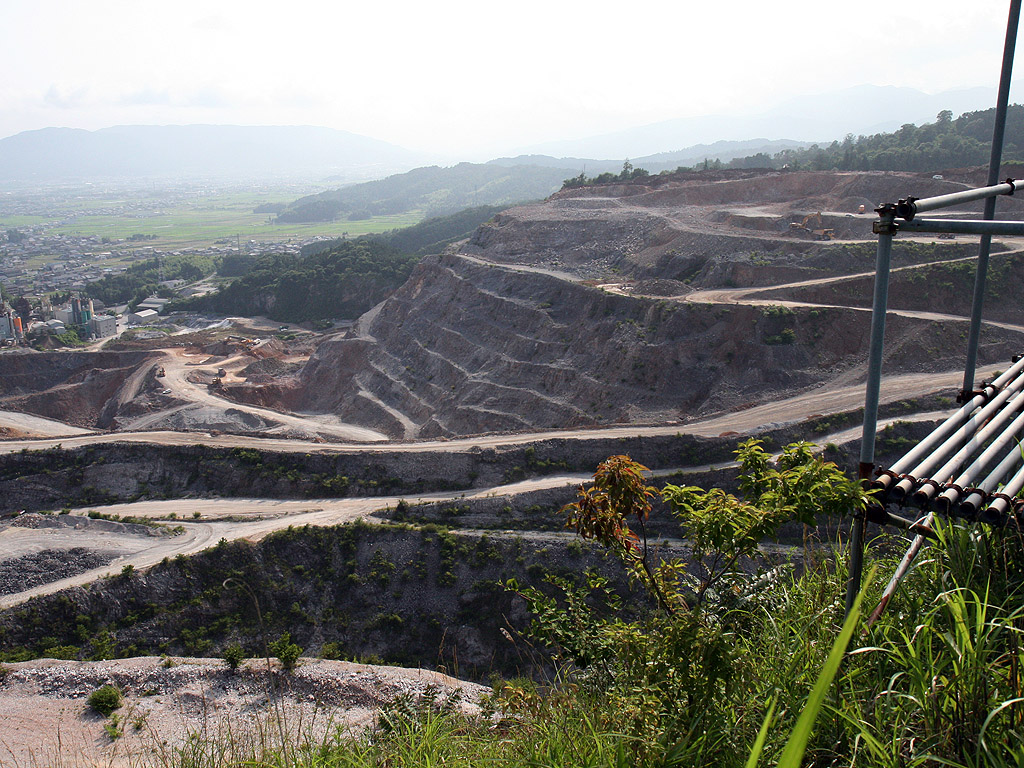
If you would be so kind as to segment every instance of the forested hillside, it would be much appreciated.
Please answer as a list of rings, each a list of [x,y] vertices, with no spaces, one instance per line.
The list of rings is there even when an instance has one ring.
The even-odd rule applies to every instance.
[[[503,210],[503,206],[480,206],[466,209],[447,216],[430,218],[412,226],[391,230],[383,233],[363,236],[367,239],[371,239],[381,242],[406,254],[423,255],[440,253],[446,245],[468,237],[482,224]],[[303,247],[301,253],[303,257],[328,250],[342,243],[343,238],[329,241],[314,243]],[[222,268],[221,275],[226,274]]]
[[[190,282],[198,280],[211,274],[216,270],[217,266],[213,258],[197,254],[183,254],[163,257],[163,274],[162,278],[159,260],[155,258],[130,265],[124,273],[105,277],[88,285],[88,295],[108,305],[141,302],[154,293],[158,293],[168,297],[173,296],[173,291],[159,287],[159,281],[180,279]]]
[[[413,226],[351,240],[340,239],[310,244],[302,249],[301,256],[232,254],[222,258],[218,271],[221,276],[239,278],[213,294],[177,302],[174,308],[247,316],[264,314],[277,321],[298,322],[357,316],[388,296],[404,282],[420,256],[441,251],[448,243],[468,237],[478,226],[503,209],[492,206],[479,206],[449,216],[429,219]]]
[[[967,112],[955,119],[947,109],[939,113],[935,122],[922,125],[905,124],[895,132],[856,137],[849,135],[824,147],[816,145],[806,149],[788,149],[771,156],[761,153],[730,161],[725,167],[744,168],[765,167],[816,170],[900,170],[921,172],[988,164],[995,111],[990,110]],[[1019,162],[1024,160],[1024,105],[1010,105],[1008,112],[1002,162]]]
[[[484,205],[505,205],[542,198],[557,190],[566,174],[566,169],[524,165],[509,167],[486,164],[461,163],[448,169],[434,166],[417,169],[380,180],[329,191],[301,198],[290,205],[278,215],[277,221],[283,223],[326,221],[341,219],[357,220],[415,210],[423,210],[426,216],[444,215],[469,207]]]
[[[293,256],[269,255],[256,258],[249,272],[214,294],[178,303],[177,308],[237,315],[262,314],[279,321],[298,322],[343,317],[354,318],[385,298],[407,279],[418,257],[405,255],[381,242],[362,240],[343,242],[324,252],[297,259]]]

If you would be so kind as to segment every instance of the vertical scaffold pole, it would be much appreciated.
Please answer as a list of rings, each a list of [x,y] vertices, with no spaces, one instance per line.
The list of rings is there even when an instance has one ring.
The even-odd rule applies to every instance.
[[[873,471],[882,362],[892,244],[896,229],[894,222],[896,212],[894,204],[887,204],[875,210],[880,216],[873,228],[878,238],[869,358],[860,457],[859,473],[862,481],[870,479]],[[861,585],[866,520],[862,513],[852,520],[848,577],[845,604],[846,615],[850,612]]]
[[[1005,40],[991,149],[988,182],[988,186],[997,185],[1001,160],[1013,63],[1021,4],[1021,0],[1011,0]],[[969,400],[974,389],[981,320],[991,244],[991,235],[982,235],[980,242],[968,342],[968,346],[962,390],[958,399],[961,403]],[[996,197],[985,199],[983,215],[983,220],[994,220]]]

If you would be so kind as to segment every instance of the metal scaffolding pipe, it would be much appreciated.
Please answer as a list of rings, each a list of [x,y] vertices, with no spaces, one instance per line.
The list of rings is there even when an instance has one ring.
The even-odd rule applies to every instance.
[[[972,454],[994,435],[1001,431],[1003,426],[1024,404],[1024,393],[1019,393],[1007,406],[996,414],[979,430],[935,473],[941,478],[952,477],[955,470]],[[930,503],[938,488],[938,484],[933,480],[923,484],[914,495],[915,502],[922,506]]]
[[[1005,484],[1001,492],[1007,496],[1014,497],[1024,489],[1024,466],[1022,466],[1013,477],[1012,479]]]
[[[1020,14],[1021,0],[1011,0],[1007,24],[990,155],[988,186],[994,186],[998,179],[1002,153],[1016,40]],[[980,245],[973,299],[962,393],[968,393],[973,390],[977,356],[991,242],[991,234],[983,233]],[[994,220],[996,201],[994,197],[986,200],[983,215],[984,221]],[[962,394],[960,399],[966,399],[966,395]]]
[[[1005,185],[996,184],[1002,148],[1011,75],[1020,10],[1021,0],[1011,0],[1006,34],[990,163],[988,189],[975,191],[983,194],[969,199],[986,199],[984,223],[1001,225],[1002,229],[978,233],[984,236],[979,257],[964,382],[960,400],[975,400],[973,385],[988,257],[988,245],[992,234],[1012,234],[1005,231],[1006,222],[993,222],[995,198],[998,194],[1013,194],[1012,181]],[[883,593],[881,600],[868,621],[869,628],[884,611],[925,540],[925,536],[917,534]],[[917,213],[968,201],[968,195],[941,196],[922,201],[904,200],[896,206],[898,215],[907,219],[908,226]],[[875,231],[880,234],[880,240],[891,235],[893,221],[890,217],[888,227],[879,226],[885,222],[876,222]],[[1011,505],[1011,500],[1005,495],[1001,494],[990,507]],[[967,442],[982,444],[981,435],[987,431],[987,426]],[[920,523],[929,528],[935,514],[931,511]],[[1021,486],[1024,487],[1024,467],[1014,477],[1021,477]],[[847,614],[851,606],[848,583],[847,598]],[[1008,191],[995,191],[1000,186],[1010,186]],[[882,206],[879,212],[890,210],[895,206]]]
[[[982,406],[1008,382],[1024,370],[1024,355],[1006,371],[1001,374],[992,382],[985,385],[982,390],[919,443],[909,452],[902,457],[875,481],[875,485],[882,490],[883,495],[887,493],[893,482],[897,480],[899,475],[911,468],[924,456],[929,453],[954,430],[965,422],[975,409]]]
[[[979,410],[972,415],[936,449],[926,458],[908,472],[909,477],[902,478],[890,491],[890,496],[899,501],[912,491],[916,482],[929,476],[937,465],[960,446],[988,419],[999,411],[1005,402],[1024,387],[1024,376],[1018,375]]]
[[[912,483],[909,479],[900,477],[908,470],[915,468],[915,462],[920,462],[922,458],[931,453],[948,437],[951,432],[961,426],[979,406],[983,405],[991,396],[999,391],[993,384],[988,384],[982,391],[928,435],[910,451],[881,473],[874,481],[874,487],[881,491],[880,498],[886,499],[891,493],[901,499],[912,489]],[[897,491],[900,484],[904,486]],[[898,487],[892,487],[895,482]]]
[[[867,628],[871,627],[884,611],[895,592],[900,582],[909,570],[909,568],[927,537],[922,534],[916,535],[882,594],[879,603],[867,621]],[[934,513],[930,512],[917,523],[929,529],[934,519]]]
[[[896,222],[896,227],[901,232],[916,233],[948,233],[970,235],[996,235],[1017,236],[1024,235],[1024,222],[1012,221],[986,221],[978,219],[915,219],[911,221]]]
[[[1016,436],[1024,425],[1024,414],[1021,414],[1004,430],[991,443],[975,460],[968,468],[961,473],[939,497],[934,500],[940,511],[948,513],[954,505],[958,503],[963,493],[963,488],[972,486],[985,468],[1006,451],[1008,445],[1012,443],[1018,457],[1019,449],[1016,444]],[[1013,458],[1015,453],[1011,453],[1009,458]]]
[[[976,488],[961,502],[959,511],[961,515],[971,518],[975,518],[988,495],[993,492],[1016,465],[1024,461],[1019,445],[1016,445]],[[1020,474],[1021,482],[1024,487],[1024,474]],[[1003,493],[1007,492],[1009,484],[1003,487]],[[1014,495],[1020,490],[1019,488],[1008,495]]]
[[[996,518],[1001,518],[1009,514],[1011,509],[1014,505],[1014,499],[1024,488],[1024,467],[1021,467],[1010,481],[1007,482],[998,494],[994,498],[985,512]]]
[[[896,216],[907,221],[913,220],[917,214],[1003,195],[1012,195],[1016,189],[1011,179],[999,184],[991,182],[989,186],[983,187],[921,199],[910,197],[898,201],[896,205]]]
[[[882,361],[892,243],[895,232],[893,225],[894,215],[891,205],[878,209],[879,219],[874,226],[879,235],[876,253],[876,269],[874,289],[869,360],[861,443],[859,474],[862,481],[869,481],[873,472]],[[852,520],[849,569],[844,612],[849,615],[860,589],[866,519],[862,514]]]

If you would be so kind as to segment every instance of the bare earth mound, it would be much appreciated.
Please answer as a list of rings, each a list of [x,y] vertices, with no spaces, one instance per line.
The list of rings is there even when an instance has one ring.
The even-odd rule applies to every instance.
[[[113,661],[75,662],[43,659],[9,665],[0,687],[0,765],[129,766],[174,764],[175,751],[185,746],[190,734],[201,735],[208,750],[234,745],[244,756],[247,746],[279,743],[282,732],[291,744],[322,741],[339,727],[342,731],[370,726],[379,707],[401,695],[418,696],[430,685],[445,695],[457,690],[465,708],[471,708],[486,688],[430,671],[361,665],[344,662],[303,659],[293,673],[285,674],[275,662],[252,658],[233,674],[221,660],[146,657]],[[125,695],[125,705],[116,711],[117,725],[92,710],[86,702],[89,694],[104,684],[116,685]],[[121,732],[113,739],[110,728]]]

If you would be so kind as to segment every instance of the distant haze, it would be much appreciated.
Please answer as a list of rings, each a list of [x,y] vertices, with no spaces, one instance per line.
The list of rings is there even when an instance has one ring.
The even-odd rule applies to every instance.
[[[680,149],[701,143],[748,140],[758,137],[806,142],[832,142],[847,134],[864,135],[894,130],[907,123],[921,124],[934,121],[938,112],[947,109],[958,115],[963,112],[990,108],[995,105],[996,89],[983,87],[950,91],[930,95],[910,88],[858,86],[840,91],[796,98],[761,114],[753,115],[713,115],[676,119],[584,139],[551,142],[527,148],[529,152],[554,155],[578,155],[597,158],[636,157]]]
[[[854,126],[859,108],[815,94],[841,94],[861,85],[907,88],[926,94],[997,86],[1009,0],[933,0],[876,7],[866,4],[738,0],[725,4],[635,0],[629,3],[525,0],[510,4],[460,0],[369,2],[190,0],[162,3],[125,0],[5,0],[0,42],[0,137],[52,126],[93,130],[118,125],[311,125],[343,130],[453,162],[525,153],[566,154],[561,142],[570,141],[575,155],[642,155],[725,139],[828,140],[837,131],[872,131],[872,122]],[[690,133],[679,132],[668,145],[658,141],[581,146],[576,140],[679,120],[696,120]],[[805,97],[804,128],[794,135],[791,121],[771,122],[777,109],[792,117],[791,107]],[[898,120],[919,122],[933,116],[906,109]],[[949,109],[990,107],[983,103]],[[722,124],[707,116],[728,116]]]
[[[415,153],[377,140],[327,128],[256,126],[192,126],[118,126],[93,132],[75,129],[55,128],[26,132],[0,140],[0,180],[89,179],[115,177],[221,177],[244,178],[296,176],[324,178],[333,174],[343,181],[376,178],[413,167],[423,159]]]
[[[304,126],[119,126],[93,131],[63,128],[42,129],[0,139],[0,181],[87,180],[105,178],[294,178],[342,183],[381,178],[432,163],[436,159],[377,139],[328,128]],[[501,166],[528,165],[565,169],[568,175],[618,170],[626,158],[654,173],[696,164],[706,159],[729,159],[809,145],[813,140],[826,144],[847,134],[867,134],[892,130],[905,123],[929,123],[941,109],[951,109],[955,115],[973,108],[984,108],[995,96],[990,90],[981,88],[948,92],[931,96],[906,88],[863,86],[836,93],[796,99],[759,117],[711,116],[668,121],[581,140],[565,140],[535,147],[530,153],[490,161]]]

